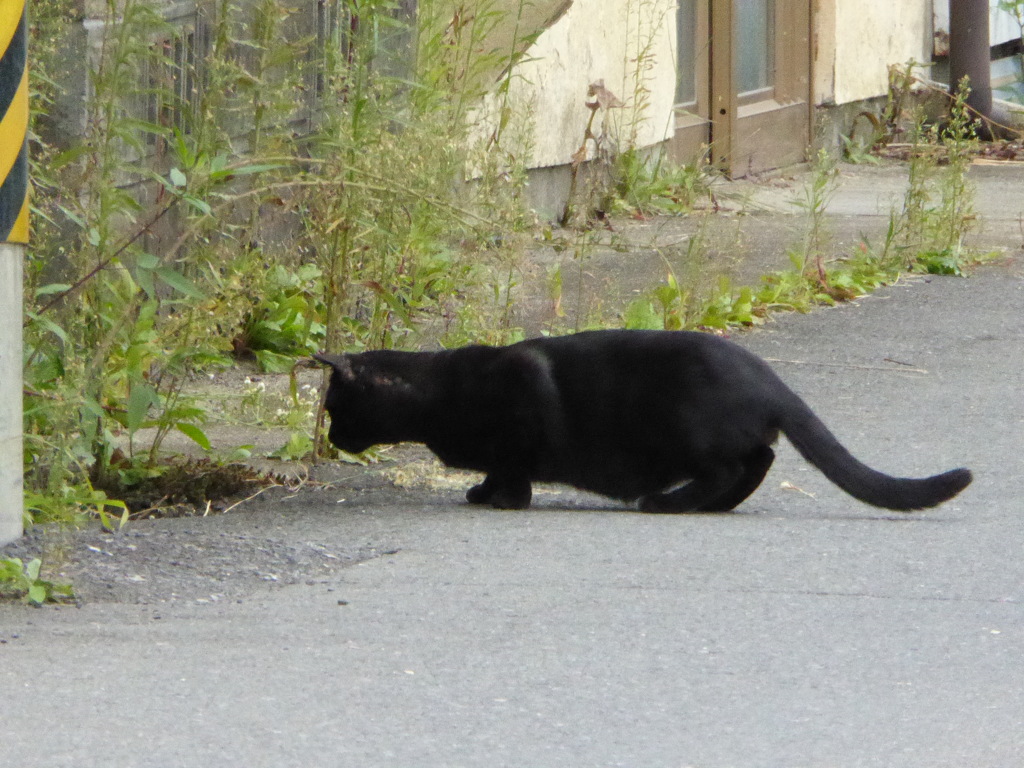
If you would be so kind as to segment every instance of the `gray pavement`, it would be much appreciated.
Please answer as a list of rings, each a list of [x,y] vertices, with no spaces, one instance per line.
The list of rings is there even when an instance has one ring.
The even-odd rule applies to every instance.
[[[906,515],[875,510],[842,494],[784,444],[762,488],[734,514],[650,516],[561,488],[543,489],[530,511],[505,512],[467,507],[457,489],[399,489],[362,474],[327,485],[270,492],[231,513],[206,519],[145,521],[120,537],[81,536],[63,544],[97,563],[79,581],[82,606],[37,609],[0,604],[0,766],[397,766],[624,766],[628,768],[1007,767],[1024,760],[1024,437],[1024,261],[1008,233],[999,242],[1009,257],[963,278],[910,279],[853,304],[800,316],[784,316],[738,340],[773,363],[860,459],[893,474],[920,475],[968,465],[977,479],[960,497],[928,513]],[[1001,190],[982,213],[1009,226],[1024,208],[1024,171],[999,169]],[[172,566],[195,577],[178,591],[160,568],[144,570],[171,540],[178,543]],[[217,578],[204,576],[209,554],[225,552],[232,541],[238,562],[220,563]],[[123,558],[131,568],[100,567]]]

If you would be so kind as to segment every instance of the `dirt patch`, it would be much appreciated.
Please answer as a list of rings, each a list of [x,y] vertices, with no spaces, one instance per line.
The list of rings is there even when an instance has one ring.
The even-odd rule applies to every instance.
[[[302,468],[302,480],[260,477],[263,484],[252,490],[250,470],[237,477],[246,490],[207,505],[185,500],[132,520],[118,531],[104,531],[97,521],[80,528],[39,527],[0,549],[0,558],[17,557],[26,562],[37,557],[43,560],[42,578],[59,583],[70,583],[80,601],[155,604],[183,601],[210,603],[241,600],[256,592],[297,584],[324,582],[333,572],[367,560],[395,554],[389,543],[366,540],[327,544],[316,540],[297,540],[293,524],[282,524],[281,509],[303,515],[311,493],[338,491],[350,505],[373,508],[410,493],[394,486],[387,474],[407,462],[426,464],[428,453],[423,448],[400,446],[392,452],[395,460],[366,467],[330,462]],[[188,472],[181,470],[182,498],[187,499]],[[223,477],[208,481],[207,491],[215,490]]]
[[[145,479],[129,487],[105,489],[110,497],[119,499],[125,503],[133,519],[148,517],[188,517],[221,512],[260,489],[277,483],[278,477],[244,464],[219,464],[206,459],[184,459],[163,467],[159,475]]]
[[[26,562],[37,556],[44,560],[43,577],[54,582],[72,584],[77,600],[89,602],[116,602],[156,604],[184,601],[207,603],[241,600],[254,592],[302,583],[313,584],[327,580],[337,570],[374,558],[395,554],[385,545],[363,542],[342,547],[327,546],[315,541],[296,541],[293,533],[262,531],[268,526],[242,511],[217,517],[140,520],[115,533],[105,532],[97,524],[78,530],[58,529],[36,530],[0,550],[0,557],[18,557]],[[272,489],[270,494],[287,495],[285,489]]]

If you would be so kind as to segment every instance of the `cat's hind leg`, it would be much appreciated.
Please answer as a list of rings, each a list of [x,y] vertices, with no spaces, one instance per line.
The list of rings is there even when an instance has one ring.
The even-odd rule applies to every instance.
[[[757,489],[774,460],[774,452],[768,446],[761,446],[742,460],[712,465],[696,476],[684,486],[666,493],[649,495],[640,499],[640,507],[642,511],[660,513],[709,512],[722,512],[732,510]]]
[[[698,506],[696,510],[707,512],[722,512],[734,509],[754,492],[762,482],[773,462],[775,457],[773,450],[767,446],[761,446],[743,460],[742,471],[731,487],[721,495]]]
[[[681,487],[668,492],[645,496],[640,499],[640,509],[645,512],[658,513],[680,513],[706,511],[702,507],[728,492],[736,475],[732,467],[718,467],[714,470],[700,474]]]
[[[521,479],[500,478],[488,473],[483,482],[470,488],[465,497],[470,504],[489,504],[500,509],[525,509],[529,507],[532,499],[532,488],[529,481]]]

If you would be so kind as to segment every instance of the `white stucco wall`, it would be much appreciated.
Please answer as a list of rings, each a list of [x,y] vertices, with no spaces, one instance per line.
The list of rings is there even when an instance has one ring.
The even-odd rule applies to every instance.
[[[888,88],[888,66],[895,64],[904,64],[911,60],[921,63],[930,63],[932,48],[932,0],[826,0],[820,5],[825,6],[817,15],[815,96],[818,103],[845,103],[884,95]]]
[[[581,144],[591,111],[586,106],[588,85],[599,80],[624,103],[624,107],[610,111],[618,137],[624,145],[633,137],[637,146],[649,146],[669,137],[672,126],[671,114],[675,85],[675,0],[574,0],[572,6],[553,26],[543,32],[528,52],[529,60],[516,67],[509,97],[514,117],[531,136],[530,167],[543,167],[568,163]],[[481,122],[487,135],[496,123],[497,98],[490,98],[484,111],[490,115]],[[639,81],[644,92],[638,92],[637,58],[645,70]],[[601,113],[594,122],[595,132],[601,127]]]

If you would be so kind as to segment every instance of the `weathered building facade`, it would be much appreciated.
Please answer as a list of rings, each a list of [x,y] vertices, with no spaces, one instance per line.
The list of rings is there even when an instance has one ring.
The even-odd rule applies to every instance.
[[[915,61],[926,76],[936,52],[942,55],[946,0],[534,0],[441,0],[430,7],[428,22],[413,0],[402,0],[391,11],[410,26],[407,34],[391,34],[391,66],[415,68],[414,27],[422,34],[455,29],[471,18],[488,18],[488,32],[479,52],[498,52],[497,63],[519,55],[514,67],[484,72],[500,95],[486,100],[473,114],[483,135],[512,113],[528,136],[529,158],[539,197],[550,202],[564,194],[566,168],[579,159],[585,131],[595,117],[603,134],[622,147],[665,149],[673,160],[684,164],[704,157],[736,177],[804,161],[811,145],[835,146],[855,114],[883,98],[889,88],[889,67]],[[178,32],[163,42],[180,71],[169,75],[185,101],[210,45],[211,24],[223,3],[204,0],[155,0],[157,8]],[[285,27],[287,34],[324,40],[351,21],[345,0],[293,0]],[[69,56],[84,57],[99,37],[107,4],[96,0],[82,0],[82,25],[69,42]],[[89,88],[84,77],[60,111],[72,131]],[[311,116],[317,92],[315,61],[310,63],[304,95]],[[140,119],[162,121],[160,103],[139,104]],[[1012,38],[1005,15],[993,14],[994,34]]]

